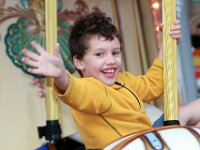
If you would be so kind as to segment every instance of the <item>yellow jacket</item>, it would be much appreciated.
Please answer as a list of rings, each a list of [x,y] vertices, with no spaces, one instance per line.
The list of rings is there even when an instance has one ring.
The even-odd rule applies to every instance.
[[[58,97],[65,103],[72,107],[72,113],[75,120],[76,124],[84,143],[88,149],[97,148],[101,149],[102,148],[109,143],[125,135],[139,131],[151,128],[151,124],[149,119],[145,112],[144,106],[144,102],[148,102],[158,97],[162,94],[163,90],[163,78],[162,73],[163,69],[162,65],[162,61],[156,59],[145,75],[141,76],[135,76],[130,73],[126,72],[119,73],[117,80],[117,83],[111,86],[108,86],[97,80],[93,78],[77,78],[70,75],[70,80],[68,88],[64,94],[60,94],[58,90],[56,89]]]

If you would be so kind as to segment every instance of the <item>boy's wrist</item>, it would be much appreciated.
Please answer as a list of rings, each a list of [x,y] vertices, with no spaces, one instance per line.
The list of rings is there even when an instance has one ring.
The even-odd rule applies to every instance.
[[[68,84],[69,80],[69,76],[67,74],[65,70],[63,70],[60,76],[56,78],[54,78],[54,81],[56,86],[61,93],[64,93],[66,91]]]

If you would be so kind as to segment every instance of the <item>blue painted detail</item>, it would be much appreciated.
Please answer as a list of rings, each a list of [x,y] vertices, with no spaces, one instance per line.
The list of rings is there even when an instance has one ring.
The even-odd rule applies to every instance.
[[[36,149],[37,150],[48,150],[48,146],[46,145],[42,145],[42,146]]]
[[[153,149],[158,150],[162,150],[163,148],[163,146],[161,142],[156,135],[152,132],[148,133],[147,132],[144,136],[146,137],[153,148]]]
[[[164,114],[162,115],[154,122],[152,126],[153,128],[157,127],[164,126]]]
[[[46,144],[39,147],[36,149],[34,150],[48,150],[49,149],[47,145]]]

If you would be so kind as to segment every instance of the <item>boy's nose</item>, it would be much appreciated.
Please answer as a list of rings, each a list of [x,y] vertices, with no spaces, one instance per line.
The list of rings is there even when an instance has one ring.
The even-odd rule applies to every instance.
[[[108,56],[106,59],[106,64],[115,64],[115,58],[112,56]]]

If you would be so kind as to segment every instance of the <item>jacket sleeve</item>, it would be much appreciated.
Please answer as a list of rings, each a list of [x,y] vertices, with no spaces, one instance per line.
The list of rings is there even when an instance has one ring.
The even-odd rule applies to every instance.
[[[99,81],[93,78],[79,78],[75,77],[68,73],[70,78],[70,81],[67,89],[65,93],[63,94],[60,93],[58,89],[54,86],[56,93],[56,94],[62,101],[70,106],[75,109],[85,113],[98,114],[104,113],[105,112],[110,108],[111,102],[107,93],[108,87],[103,84]]]
[[[163,82],[163,64],[161,60],[157,59],[155,59],[152,65],[144,75],[140,76],[133,76],[129,79],[131,82],[131,86],[142,101],[147,102],[148,102],[155,99],[163,94],[164,87]]]

